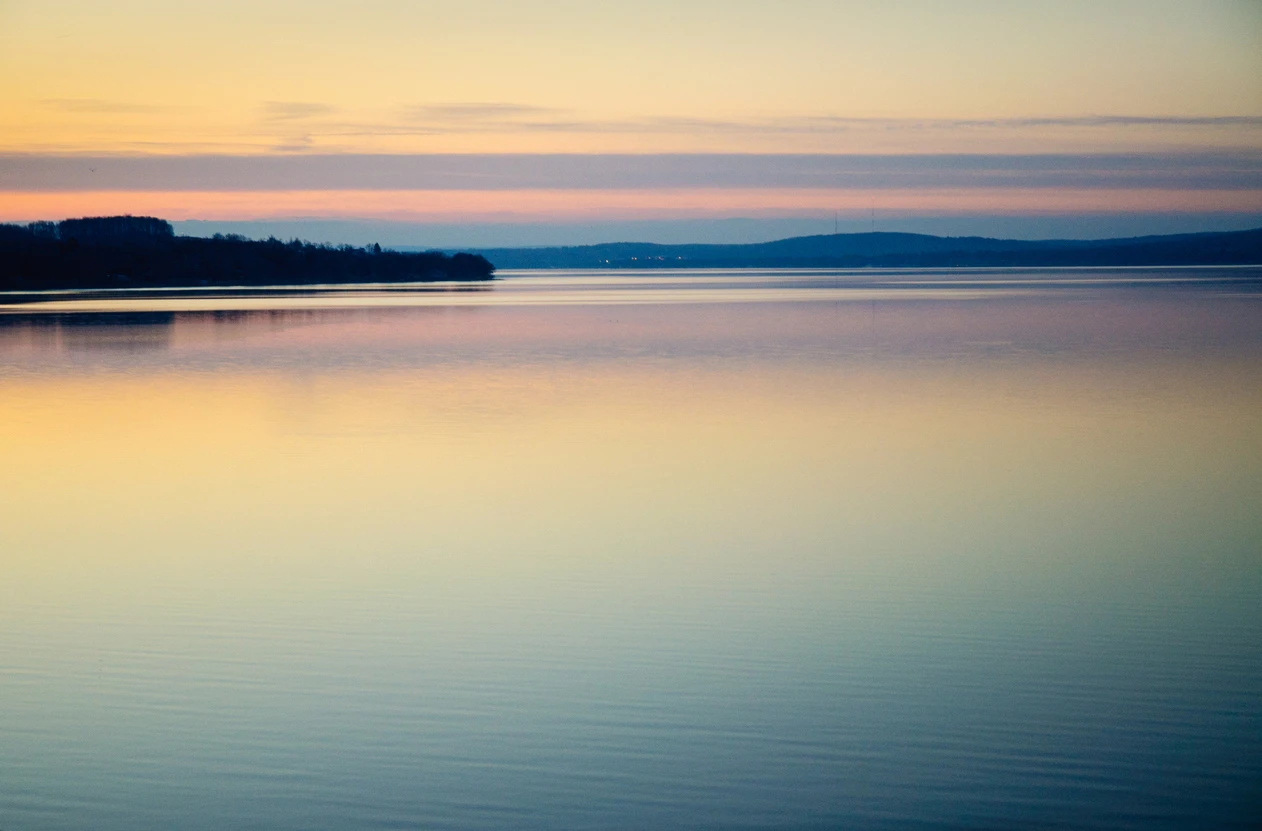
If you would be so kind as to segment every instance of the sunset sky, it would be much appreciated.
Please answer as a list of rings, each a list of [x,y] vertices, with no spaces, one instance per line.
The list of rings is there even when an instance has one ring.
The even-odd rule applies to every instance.
[[[253,2],[187,3],[0,0],[0,222],[130,211],[201,223],[203,228],[266,228],[266,223],[353,220],[415,228],[416,244],[443,244],[432,229],[604,225],[609,234],[649,223],[701,223],[745,219],[753,237],[786,220],[832,224],[835,211],[850,227],[878,214],[888,227],[956,218],[959,230],[1022,218],[1026,236],[1052,234],[1068,217],[1118,228],[1118,217],[1163,217],[1162,229],[1262,225],[1262,2],[925,2],[855,3],[794,0],[775,2]]]

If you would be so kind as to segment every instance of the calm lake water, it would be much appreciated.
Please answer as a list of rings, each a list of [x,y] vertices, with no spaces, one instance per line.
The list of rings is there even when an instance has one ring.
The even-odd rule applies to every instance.
[[[65,294],[38,305],[0,298],[0,829],[555,829],[1256,828],[1262,819],[1262,270],[565,273],[508,275],[490,285],[271,294]]]

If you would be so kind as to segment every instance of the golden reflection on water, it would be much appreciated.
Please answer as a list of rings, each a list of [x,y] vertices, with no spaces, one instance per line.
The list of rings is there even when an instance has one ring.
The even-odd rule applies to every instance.
[[[837,826],[896,827],[949,813],[1011,827],[1078,809],[1095,827],[1134,825],[1136,804],[1234,818],[1255,776],[1258,742],[1238,728],[1260,713],[1257,592],[1262,586],[1262,332],[1256,296],[1147,289],[1124,296],[1004,292],[950,303],[908,294],[869,303],[808,302],[572,304],[204,313],[33,314],[0,324],[0,667],[0,762],[14,783],[0,803],[24,827],[236,827],[263,818],[269,827],[369,827],[379,811],[394,824],[464,827],[615,827],[628,809],[651,827],[760,813],[770,827],[821,815]],[[185,797],[155,810],[147,797],[156,786]],[[1212,769],[1220,790],[1195,789]],[[864,824],[867,809],[898,821]]]
[[[975,368],[859,365],[848,366],[691,367],[483,365],[282,374],[255,369],[226,374],[75,375],[6,382],[0,415],[6,462],[0,474],[9,590],[31,591],[28,580],[111,585],[149,585],[157,574],[194,592],[198,576],[285,572],[353,583],[369,579],[423,581],[442,575],[497,585],[523,580],[548,595],[547,576],[585,574],[609,589],[631,577],[705,587],[769,579],[886,580],[952,585],[975,579],[1000,589],[1055,573],[1070,580],[1142,564],[1112,562],[1108,548],[1079,548],[1075,540],[1112,538],[1124,549],[1164,557],[1175,540],[1193,541],[1233,523],[1262,495],[1256,475],[1262,468],[1262,394],[1254,364],[1223,367],[1127,365],[1115,371],[1032,365]]]

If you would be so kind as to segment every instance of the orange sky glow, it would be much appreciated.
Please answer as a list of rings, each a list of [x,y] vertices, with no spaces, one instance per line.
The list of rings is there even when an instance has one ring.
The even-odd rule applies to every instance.
[[[1117,0],[1113,2],[1004,3],[970,0],[947,4],[916,0],[898,5],[802,0],[728,2],[466,2],[227,0],[214,6],[130,0],[105,5],[78,0],[54,4],[0,1],[0,218],[10,221],[106,213],[152,213],[176,219],[237,219],[310,216],[460,220],[597,217],[758,216],[871,209],[943,215],[962,212],[1262,211],[1262,5],[1228,0]],[[252,193],[136,180],[103,188],[87,177],[70,187],[21,176],[34,159],[90,157],[250,157],[283,160],[311,154],[468,154],[1081,154],[1252,153],[1243,178],[1226,188],[1144,181],[1103,187],[973,187],[966,183],[798,188],[697,188],[682,182],[578,192],[561,182],[514,190],[419,189],[375,183],[329,190],[320,184]]]
[[[250,218],[347,216],[417,221],[633,219],[740,215],[770,216],[841,211],[855,215],[876,211],[884,218],[892,214],[1025,213],[1083,213],[1166,210],[1262,212],[1262,190],[1068,189],[949,189],[901,190],[751,189],[553,190],[539,189],[499,191],[451,190],[251,191],[170,191],[0,192],[0,220],[15,221],[47,216],[138,214],[158,215],[171,219],[237,220]]]

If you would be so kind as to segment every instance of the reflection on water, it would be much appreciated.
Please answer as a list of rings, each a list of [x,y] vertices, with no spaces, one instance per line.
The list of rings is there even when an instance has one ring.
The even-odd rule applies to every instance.
[[[1071,293],[1133,290],[1157,287],[1255,293],[1262,284],[1262,269],[1251,267],[1184,267],[1157,270],[1130,268],[1104,269],[960,269],[948,272],[916,270],[861,270],[627,271],[569,271],[509,272],[497,283],[364,284],[352,286],[240,288],[236,290],[189,288],[158,290],[125,289],[40,293],[0,292],[0,313],[34,313],[134,311],[197,311],[419,307],[557,305],[637,305],[793,302],[870,302],[895,299],[972,300],[1005,296],[1065,296]]]
[[[464,294],[375,292],[197,297],[68,297],[0,312],[0,565],[0,829],[140,828],[1251,827],[1262,799],[1262,362],[1262,295],[1256,270],[1174,271],[1025,273],[530,275],[506,277],[468,303]]]

